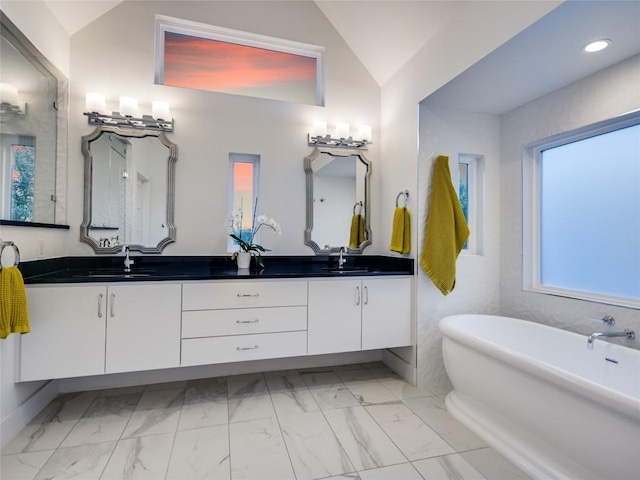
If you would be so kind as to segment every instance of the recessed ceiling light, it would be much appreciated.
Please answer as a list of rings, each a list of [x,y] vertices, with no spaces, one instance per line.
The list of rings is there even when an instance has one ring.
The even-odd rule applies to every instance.
[[[611,42],[611,40],[606,39],[602,39],[590,43],[586,45],[583,49],[585,52],[591,53],[595,52],[600,51],[608,47]]]

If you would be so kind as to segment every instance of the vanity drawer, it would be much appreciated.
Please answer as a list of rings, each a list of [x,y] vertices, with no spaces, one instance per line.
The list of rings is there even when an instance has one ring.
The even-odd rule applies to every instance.
[[[182,338],[186,338],[267,333],[307,330],[307,306],[298,306],[296,307],[280,307],[212,310],[188,311],[182,312]]]
[[[197,310],[243,308],[286,306],[307,305],[307,281],[279,281],[271,282],[262,280],[245,282],[241,281],[185,284],[183,286],[183,310]]]
[[[307,354],[307,331],[276,333],[186,339],[182,339],[182,366],[187,366],[222,363],[273,358],[303,356]]]

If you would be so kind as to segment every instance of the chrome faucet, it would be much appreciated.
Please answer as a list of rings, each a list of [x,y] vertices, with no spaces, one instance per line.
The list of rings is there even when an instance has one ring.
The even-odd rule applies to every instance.
[[[625,337],[631,340],[635,339],[635,332],[630,329],[626,329],[621,332],[612,332],[606,333],[600,332],[592,333],[588,338],[588,349],[593,349],[593,345],[595,340],[599,337]]]
[[[125,245],[124,245],[121,251],[125,253],[124,266],[124,271],[126,272],[130,272],[131,270],[131,265],[135,264],[134,263],[134,260],[129,258],[129,246]]]
[[[346,253],[346,249],[345,247],[341,247],[339,252],[338,267],[339,269],[343,269],[344,264],[346,263],[346,259],[344,257],[343,259],[343,254]]]

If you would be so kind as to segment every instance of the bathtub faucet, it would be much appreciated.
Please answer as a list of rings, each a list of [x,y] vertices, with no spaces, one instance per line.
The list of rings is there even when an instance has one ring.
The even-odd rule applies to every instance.
[[[630,329],[626,329],[621,332],[610,332],[606,333],[602,332],[592,333],[588,338],[588,349],[592,349],[595,340],[599,337],[625,337],[632,340],[635,339],[635,332]]]

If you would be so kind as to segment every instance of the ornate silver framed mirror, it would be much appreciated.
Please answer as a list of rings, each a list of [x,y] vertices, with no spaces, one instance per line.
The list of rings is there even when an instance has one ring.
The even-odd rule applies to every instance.
[[[174,222],[175,166],[177,159],[177,145],[169,141],[162,131],[124,129],[108,126],[99,126],[90,134],[82,137],[82,149],[85,160],[84,216],[80,231],[80,241],[89,244],[96,253],[104,254],[120,252],[125,244],[133,251],[145,253],[159,253],[177,237]]]
[[[327,254],[338,252],[343,246],[350,254],[361,254],[367,246],[371,244],[370,213],[370,187],[371,165],[361,150],[316,147],[304,161],[306,176],[306,226],[304,238],[305,244],[312,248],[316,254]]]

